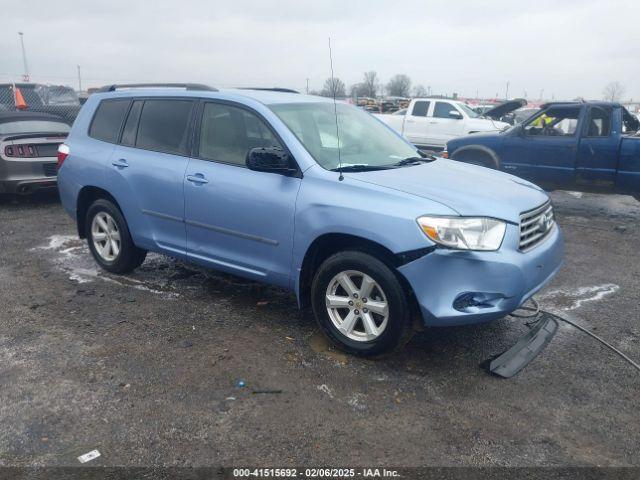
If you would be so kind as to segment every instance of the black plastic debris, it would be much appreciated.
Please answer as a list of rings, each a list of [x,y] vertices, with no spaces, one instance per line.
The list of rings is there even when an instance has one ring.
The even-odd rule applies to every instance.
[[[520,338],[516,344],[489,362],[488,367],[489,372],[495,375],[505,378],[511,378],[531,362],[546,346],[551,340],[557,331],[559,325],[552,316],[543,313],[540,318],[531,328],[527,333]]]

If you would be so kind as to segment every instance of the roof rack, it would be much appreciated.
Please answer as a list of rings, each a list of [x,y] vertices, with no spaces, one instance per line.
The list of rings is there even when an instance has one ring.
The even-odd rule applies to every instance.
[[[218,89],[203,84],[189,83],[138,83],[136,84],[115,84],[103,86],[96,91],[99,92],[112,92],[120,89],[137,88],[183,88],[187,90],[204,91],[218,91]]]
[[[270,91],[286,93],[292,93],[299,94],[300,92],[292,89],[279,87],[238,87],[238,89],[243,90],[249,90],[266,91]]]

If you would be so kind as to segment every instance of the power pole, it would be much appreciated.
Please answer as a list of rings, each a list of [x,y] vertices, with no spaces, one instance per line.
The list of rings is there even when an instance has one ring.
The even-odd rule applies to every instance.
[[[306,78],[306,94],[310,93],[309,92],[309,78]]]
[[[508,100],[509,96],[508,97],[509,91],[509,86],[510,82],[508,81],[507,80],[506,85],[505,100]]]
[[[80,65],[77,65],[78,81],[78,91],[81,92],[82,92],[81,75],[81,69]]]
[[[29,82],[30,78],[29,75],[27,62],[26,55],[23,38],[23,32],[18,32],[18,33],[20,37],[21,45],[23,60],[24,72],[22,77],[24,82]]]

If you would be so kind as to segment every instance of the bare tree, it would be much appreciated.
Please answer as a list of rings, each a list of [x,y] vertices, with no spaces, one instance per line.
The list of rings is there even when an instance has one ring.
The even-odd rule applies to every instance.
[[[351,97],[361,97],[366,96],[365,91],[364,85],[361,83],[358,83],[351,85],[349,89],[349,93]]]
[[[375,98],[378,90],[379,84],[377,73],[374,71],[369,71],[364,73],[364,81],[360,84],[362,88],[361,89],[362,93],[360,95]]]
[[[342,98],[346,97],[346,88],[344,83],[338,78],[328,78],[325,82],[322,90],[320,93],[321,96],[330,97],[336,96],[334,97]]]
[[[390,79],[386,86],[387,92],[389,96],[407,97],[410,95],[411,81],[407,75],[403,74],[397,74]]]
[[[413,89],[413,96],[417,98],[423,97],[427,97],[428,95],[427,89],[422,85],[420,84],[416,85]]]
[[[624,86],[618,81],[614,81],[607,84],[603,91],[604,100],[609,101],[616,102],[614,101],[619,101],[622,96],[626,90]]]

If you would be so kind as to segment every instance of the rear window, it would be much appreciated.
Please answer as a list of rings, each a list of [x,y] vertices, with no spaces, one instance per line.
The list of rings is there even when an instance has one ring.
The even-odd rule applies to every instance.
[[[130,102],[129,99],[124,99],[120,100],[103,100],[99,105],[90,127],[89,136],[96,139],[112,143],[116,143],[118,138],[119,133]]]
[[[21,121],[15,121],[0,123],[0,135],[30,133],[69,133],[69,127],[66,123],[53,121],[39,120],[23,120]]]
[[[137,134],[136,147],[151,150],[175,154],[187,154],[188,140],[188,128],[194,101],[186,100],[164,100],[146,100],[141,112]]]
[[[429,109],[430,102],[428,101],[416,101],[413,108],[412,112],[412,116],[417,116],[426,117]]]

